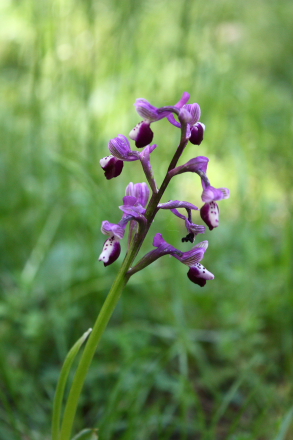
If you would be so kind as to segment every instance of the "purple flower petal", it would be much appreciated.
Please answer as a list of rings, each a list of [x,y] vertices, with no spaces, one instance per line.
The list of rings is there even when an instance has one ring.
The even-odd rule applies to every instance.
[[[189,112],[184,106],[180,109],[178,117],[179,119],[179,121],[186,123],[184,124],[190,123],[191,119],[192,121],[192,116]]]
[[[194,124],[198,123],[199,119],[200,119],[201,111],[199,104],[195,103],[194,104],[190,104],[184,105],[184,107],[183,108],[187,110],[191,116],[189,123],[192,126],[194,126]]]
[[[181,98],[178,102],[178,103],[175,104],[175,107],[179,108],[183,107],[183,105],[187,104],[187,103],[190,98],[190,94],[188,92],[184,92]]]
[[[117,159],[117,158],[110,155],[110,156],[105,157],[100,160],[100,164],[102,168],[105,172],[104,174],[107,179],[109,180],[116,177],[120,175],[122,171],[124,165],[122,160]]]
[[[177,167],[167,173],[172,177],[176,175],[187,172],[202,173],[206,173],[209,160],[207,157],[203,156],[199,156],[190,160],[185,164]]]
[[[154,246],[158,248],[158,250],[163,254],[161,255],[170,254],[174,255],[176,254],[183,255],[183,253],[179,250],[164,240],[164,239],[162,235],[163,234],[157,233],[154,238],[153,243]]]
[[[135,104],[134,104],[138,113],[141,117],[149,122],[153,122],[163,118],[166,116],[159,115],[157,112],[158,108],[157,108],[151,104],[145,99],[141,98],[140,98],[136,100]]]
[[[149,198],[150,192],[148,185],[145,182],[134,184],[130,182],[126,189],[126,196],[134,196],[137,200],[138,203],[144,207],[146,207]]]
[[[112,155],[121,160],[128,161],[134,161],[139,160],[139,157],[138,152],[134,151],[131,150],[129,141],[128,140],[126,136],[120,134],[116,137],[110,140],[109,144],[108,145],[110,151]]]
[[[188,92],[184,92],[180,100],[179,101],[174,107],[178,108],[182,108],[188,101],[190,97],[190,95]],[[167,118],[170,123],[179,128],[181,127],[181,126],[180,122],[177,121],[172,113],[167,116]]]
[[[137,219],[141,217],[141,215],[145,213],[146,211],[138,202],[136,197],[132,196],[125,196],[123,199],[124,205],[118,207],[125,213],[125,214],[130,215],[134,218]]]
[[[102,222],[101,230],[103,234],[113,236],[118,239],[122,239],[124,236],[125,232],[125,228],[118,224],[114,224],[106,220]]]
[[[208,241],[206,240],[204,241],[199,243],[190,250],[191,251],[184,252],[182,256],[180,257],[175,256],[175,258],[179,259],[182,263],[187,265],[190,267],[199,262],[203,259],[204,254],[208,246]]]
[[[200,209],[191,203],[185,201],[181,201],[175,200],[176,201],[171,200],[170,201],[166,203],[162,203],[158,204],[158,208],[163,209],[168,209],[181,208],[197,210]],[[176,213],[175,215],[177,215]]]
[[[201,196],[202,200],[202,201],[207,203],[212,201],[216,201],[229,198],[230,196],[230,190],[227,188],[220,188],[218,189],[211,186],[206,186],[205,182],[202,179],[202,185],[204,189]]]
[[[180,111],[187,110],[191,117],[189,121],[186,120],[185,122],[188,122],[188,125],[190,128],[188,127],[188,131],[189,133],[187,137],[188,139],[190,136],[190,131],[189,131],[191,127],[198,122],[201,114],[201,110],[199,105],[197,103],[191,104],[183,104],[181,103],[185,101],[188,102],[186,100],[181,100],[177,105],[176,103],[175,107],[183,109]],[[181,128],[181,123],[176,120],[173,114],[169,114],[167,117],[170,123],[175,126],[179,128]]]
[[[99,261],[103,261],[105,267],[111,264],[118,259],[119,256],[121,251],[120,241],[113,236],[112,236],[105,241],[103,248],[103,250],[99,257]]]

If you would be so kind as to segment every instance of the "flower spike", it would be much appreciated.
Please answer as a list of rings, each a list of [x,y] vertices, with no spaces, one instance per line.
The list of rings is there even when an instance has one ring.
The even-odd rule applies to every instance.
[[[195,145],[200,145],[204,137],[205,125],[199,121],[201,116],[201,110],[198,103],[188,103],[190,96],[186,91],[177,103],[172,106],[156,107],[145,99],[141,98],[136,100],[135,106],[138,113],[143,119],[129,134],[130,139],[134,140],[136,147],[144,149],[140,152],[132,150],[128,138],[121,134],[110,140],[108,147],[111,154],[100,161],[101,165],[105,172],[106,179],[110,179],[121,174],[125,162],[140,161],[149,184],[143,183],[134,184],[130,182],[126,189],[126,194],[119,209],[123,211],[123,216],[117,225],[106,221],[102,222],[102,232],[110,237],[105,242],[100,259],[107,266],[117,259],[121,251],[120,242],[124,236],[126,228],[129,222],[128,246],[131,251],[127,263],[131,264],[141,245],[139,241],[144,239],[157,212],[161,209],[170,210],[172,214],[184,221],[188,233],[181,241],[194,243],[196,235],[205,233],[206,226],[194,224],[192,217],[194,211],[200,211],[200,216],[211,231],[219,225],[219,209],[217,201],[231,197],[229,188],[216,188],[212,186],[207,175],[209,157],[199,156],[193,158],[183,165],[177,166],[178,161],[181,156],[188,141]],[[213,280],[215,276],[200,263],[209,244],[206,240],[196,244],[190,251],[182,252],[165,241],[161,233],[157,233],[154,238],[154,249],[143,257],[135,266],[127,271],[128,276],[132,275],[167,253],[189,267],[188,278],[193,282],[201,287],[205,285],[207,280]],[[151,153],[156,149],[157,145],[151,145],[154,135],[150,125],[166,117],[171,124],[181,129],[180,143],[172,159],[161,188],[157,187],[150,159]],[[186,172],[192,172],[199,175],[203,188],[201,198],[204,204],[200,209],[189,201],[171,200],[165,203],[160,203],[161,198],[171,178]],[[153,192],[149,204],[150,191],[149,186]],[[185,209],[187,213],[183,214],[178,209]]]

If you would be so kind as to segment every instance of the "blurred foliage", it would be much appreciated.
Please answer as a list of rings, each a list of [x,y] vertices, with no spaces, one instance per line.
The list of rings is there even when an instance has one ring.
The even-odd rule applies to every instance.
[[[203,262],[217,277],[203,289],[189,283],[184,266],[171,258],[163,258],[133,277],[125,291],[98,350],[84,390],[75,427],[77,432],[87,428],[98,428],[101,439],[142,440],[288,440],[293,437],[292,380],[293,367],[292,226],[292,147],[293,3],[289,0],[206,1],[128,0],[0,0],[0,55],[1,194],[0,315],[0,438],[4,440],[49,440],[52,402],[62,363],[70,347],[93,323],[122,260],[106,268],[97,261],[104,239],[99,229],[102,219],[117,222],[121,214],[118,209],[126,184],[143,180],[139,163],[127,163],[120,178],[106,182],[98,160],[107,154],[108,139],[120,133],[127,134],[139,120],[133,105],[136,98],[144,97],[157,106],[175,104],[184,90],[191,92],[191,101],[200,103],[206,130],[205,140],[200,147],[188,146],[181,163],[197,155],[210,156],[209,175],[214,186],[230,186],[232,198],[221,203],[221,226],[206,234],[210,247]],[[161,180],[178,140],[178,131],[163,121],[153,125],[158,148],[152,157],[157,180]],[[200,181],[193,174],[173,179],[163,201],[176,198],[200,205]],[[176,247],[185,231],[179,220],[164,211],[155,221],[143,251],[149,251],[153,234],[160,232]]]

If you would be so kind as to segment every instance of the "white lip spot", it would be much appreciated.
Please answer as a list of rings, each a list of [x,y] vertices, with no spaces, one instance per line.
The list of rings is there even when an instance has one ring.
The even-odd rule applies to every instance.
[[[101,167],[104,168],[109,162],[113,157],[114,156],[110,155],[108,156],[107,156],[101,159],[100,162]]]
[[[209,217],[210,222],[212,226],[213,227],[217,227],[219,224],[219,210],[217,204],[214,203],[216,202],[210,202]]]
[[[115,242],[119,242],[120,241],[113,236],[111,238],[107,239],[104,245],[103,250],[99,257],[99,261],[102,261],[107,263],[109,260],[113,251],[113,249]]]
[[[143,121],[142,121],[139,123],[130,131],[129,136],[132,140],[136,140],[139,132],[139,129],[143,123]]]
[[[201,264],[200,263],[196,263],[194,266],[200,273],[199,277],[207,280],[211,280],[214,279],[214,275],[209,271]]]

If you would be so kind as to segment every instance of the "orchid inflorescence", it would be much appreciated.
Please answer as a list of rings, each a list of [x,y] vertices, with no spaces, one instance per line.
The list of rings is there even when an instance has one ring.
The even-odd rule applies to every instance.
[[[102,222],[101,232],[109,237],[104,244],[99,260],[103,262],[105,266],[112,264],[119,257],[121,250],[120,242],[124,236],[129,223],[128,258],[127,276],[129,277],[164,255],[171,255],[189,267],[187,276],[191,281],[200,286],[204,286],[207,280],[214,279],[214,275],[210,272],[200,263],[208,246],[208,240],[202,241],[186,252],[182,252],[165,241],[161,233],[157,233],[153,241],[154,249],[143,257],[135,266],[131,266],[137,254],[155,216],[160,209],[170,210],[173,214],[184,221],[188,233],[181,241],[194,243],[196,235],[205,233],[206,229],[204,225],[193,224],[192,215],[193,211],[199,210],[201,218],[211,231],[219,225],[219,209],[217,201],[230,197],[230,191],[226,188],[216,188],[211,185],[207,176],[208,158],[204,156],[197,156],[183,165],[176,166],[188,142],[199,146],[204,139],[205,125],[199,121],[201,113],[200,106],[196,103],[188,105],[189,93],[185,92],[179,102],[173,106],[157,108],[144,99],[137,99],[135,104],[137,112],[144,119],[130,132],[129,137],[141,151],[133,150],[127,137],[121,134],[110,140],[109,145],[110,155],[101,159],[100,163],[108,180],[119,176],[123,170],[124,162],[140,161],[148,183],[128,183],[123,203],[119,208],[123,213],[121,220],[116,224],[107,221]],[[150,125],[166,117],[170,123],[181,130],[181,139],[160,188],[157,187],[151,164],[151,155],[157,147],[156,143],[150,146],[154,135]],[[175,200],[171,200],[165,203],[161,203],[161,199],[171,179],[177,175],[187,172],[197,173],[201,178],[202,190],[201,198],[204,203],[200,209],[190,202]],[[186,216],[177,210],[182,208],[186,210]]]

